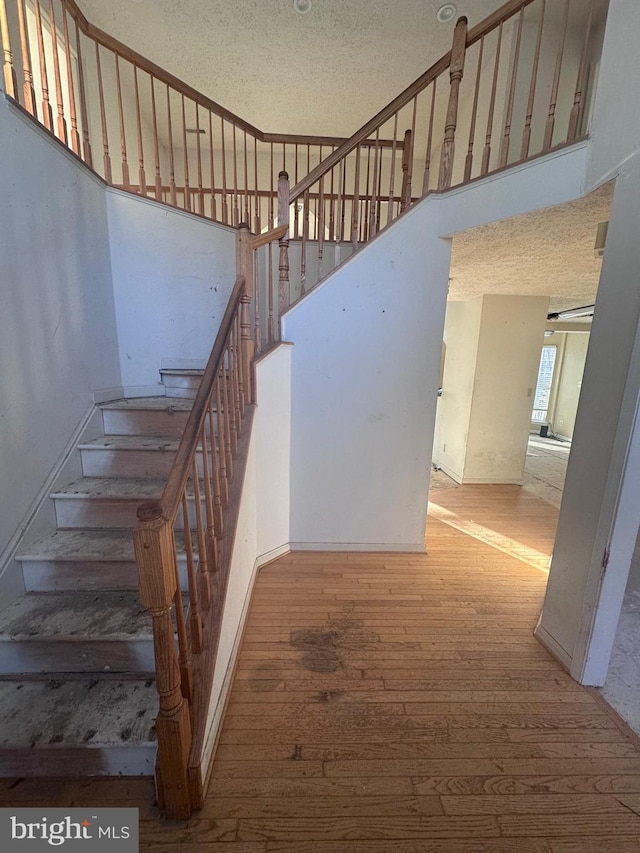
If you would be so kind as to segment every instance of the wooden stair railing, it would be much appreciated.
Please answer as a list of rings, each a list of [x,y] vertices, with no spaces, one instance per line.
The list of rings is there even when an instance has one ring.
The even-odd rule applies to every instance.
[[[134,539],[141,600],[152,616],[159,709],[156,726],[158,742],[156,777],[159,803],[171,818],[186,818],[203,803],[208,712],[230,565],[234,531],[239,509],[241,484],[246,460],[255,393],[253,361],[262,344],[256,333],[259,327],[251,310],[254,299],[254,254],[285,234],[282,228],[253,238],[246,223],[239,226],[237,238],[237,278],[161,498],[140,505]],[[177,539],[182,540],[186,557],[188,595],[183,595],[178,569]],[[267,334],[266,345],[275,339]]]
[[[291,237],[301,242],[299,268],[290,270],[300,289],[288,296],[291,303],[329,272],[327,254],[339,262],[346,254],[366,242],[431,191],[442,192],[577,141],[585,134],[586,82],[599,59],[593,38],[595,13],[605,14],[607,0],[510,0],[484,21],[468,31],[466,18],[460,18],[454,30],[452,49],[296,184],[289,196]],[[317,275],[308,274],[313,266]]]
[[[108,183],[234,227],[244,220],[256,233],[274,226],[273,205],[277,190],[273,183],[277,168],[290,169],[296,180],[345,140],[340,137],[265,133],[90,23],[74,0],[0,0],[0,32],[5,92]]]

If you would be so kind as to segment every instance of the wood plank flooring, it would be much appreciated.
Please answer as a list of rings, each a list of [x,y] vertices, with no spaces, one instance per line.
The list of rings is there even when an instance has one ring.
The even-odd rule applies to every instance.
[[[173,853],[524,853],[612,853],[640,851],[640,748],[595,695],[576,684],[531,635],[542,603],[557,510],[514,487],[463,487],[432,490],[426,555],[293,553],[266,567],[259,575],[205,808],[186,824],[158,821],[150,782],[143,780],[61,781],[15,780],[1,784],[2,804],[126,805],[141,807],[142,850]]]

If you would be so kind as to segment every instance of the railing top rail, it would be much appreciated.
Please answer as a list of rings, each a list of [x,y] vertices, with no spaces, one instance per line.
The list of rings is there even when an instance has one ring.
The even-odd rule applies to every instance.
[[[228,336],[246,284],[244,276],[238,274],[217,335],[178,447],[176,457],[161,497],[158,501],[150,501],[141,505],[138,511],[138,519],[143,522],[160,519],[172,523],[178,513],[184,489],[191,472],[193,459],[209,403],[210,392],[221,366]]]
[[[450,50],[412,83],[326,158],[297,184],[291,191],[290,201],[293,202],[360,144],[424,89],[450,65],[452,51]],[[467,33],[466,46],[472,45],[535,0],[509,0],[504,5]]]

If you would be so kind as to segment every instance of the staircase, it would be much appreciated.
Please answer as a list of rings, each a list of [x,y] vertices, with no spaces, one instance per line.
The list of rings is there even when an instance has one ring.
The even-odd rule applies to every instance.
[[[58,529],[24,547],[18,557],[21,563],[27,592],[0,613],[0,764],[3,776],[153,775],[156,757],[155,720],[158,706],[151,620],[140,602],[132,535],[138,504],[161,494],[185,424],[201,371],[164,371],[167,393],[181,395],[121,400],[100,405],[104,434],[78,443],[83,477],[52,491]],[[184,543],[178,542],[179,573],[185,577]]]

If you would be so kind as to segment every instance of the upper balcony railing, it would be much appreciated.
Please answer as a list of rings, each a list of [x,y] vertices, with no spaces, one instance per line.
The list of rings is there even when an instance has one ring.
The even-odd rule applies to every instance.
[[[459,19],[455,28],[452,49],[293,187],[290,196],[291,237],[303,244],[291,261],[292,302],[303,294],[360,244],[365,243],[428,193],[448,190],[578,141],[587,134],[603,40],[608,0],[510,0],[484,21],[468,31],[466,18]]]
[[[255,233],[275,226],[276,183],[278,171],[285,168],[297,182],[345,140],[341,138],[265,133],[221,106],[90,23],[73,0],[0,0],[0,31],[3,53],[4,91],[103,178],[108,183],[232,226],[245,221]]]

